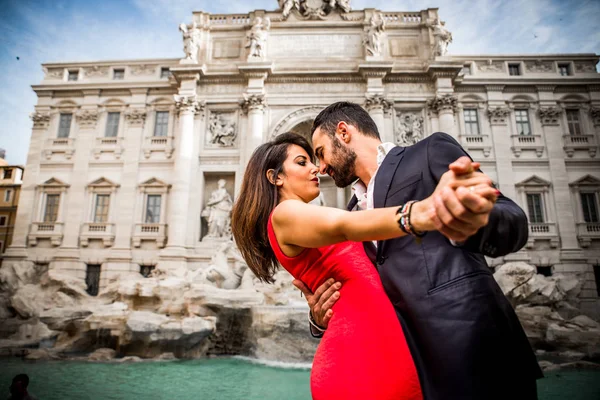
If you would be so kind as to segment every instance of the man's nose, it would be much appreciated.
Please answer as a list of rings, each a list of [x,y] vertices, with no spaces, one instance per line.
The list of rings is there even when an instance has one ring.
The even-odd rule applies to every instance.
[[[325,174],[327,169],[327,164],[326,164],[322,162],[321,162],[319,166],[319,173],[321,174]]]

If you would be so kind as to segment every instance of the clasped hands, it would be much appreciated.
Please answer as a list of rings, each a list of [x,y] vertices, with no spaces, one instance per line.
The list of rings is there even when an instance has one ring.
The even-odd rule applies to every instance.
[[[480,164],[472,161],[469,157],[464,156],[449,165],[449,170],[442,175],[433,194],[422,202],[426,203],[429,218],[432,225],[432,230],[436,230],[456,244],[465,241],[488,223],[490,213],[500,192],[492,186],[492,181],[488,176],[479,171]],[[305,296],[315,322],[325,329],[333,315],[332,306],[339,299],[341,284],[333,279],[329,279],[316,290],[314,295],[305,284],[296,278],[293,283]]]

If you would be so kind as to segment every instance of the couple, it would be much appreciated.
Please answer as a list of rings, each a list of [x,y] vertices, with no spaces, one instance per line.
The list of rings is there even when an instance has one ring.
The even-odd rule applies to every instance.
[[[366,111],[356,104],[341,102],[330,105],[317,116],[312,129],[314,152],[306,139],[288,132],[258,147],[250,159],[232,215],[232,228],[236,243],[252,271],[261,279],[269,283],[280,262],[296,279],[311,305],[311,323],[324,333],[314,359],[310,386],[314,399],[536,399],[536,380],[542,374],[516,315],[491,274],[483,255],[497,257],[519,250],[527,240],[527,221],[522,209],[491,186],[491,182],[453,138],[438,132],[412,146],[404,148],[381,142],[376,125]],[[314,153],[319,160],[321,173],[328,173],[339,187],[355,182],[355,194],[348,207],[351,212],[307,204],[319,195],[318,167],[313,164]]]

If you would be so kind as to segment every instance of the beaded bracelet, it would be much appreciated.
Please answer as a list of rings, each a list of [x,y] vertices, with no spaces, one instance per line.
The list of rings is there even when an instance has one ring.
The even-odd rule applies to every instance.
[[[425,235],[425,232],[420,232],[415,229],[412,225],[411,220],[411,216],[412,208],[416,201],[410,201],[405,204],[399,207],[396,213],[398,217],[397,216],[397,221],[401,230],[408,235],[415,237],[419,243],[421,238]]]

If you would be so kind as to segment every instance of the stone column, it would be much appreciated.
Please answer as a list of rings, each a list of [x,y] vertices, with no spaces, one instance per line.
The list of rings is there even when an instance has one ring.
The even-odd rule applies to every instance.
[[[375,94],[373,95],[367,95],[366,100],[365,107],[376,124],[382,140],[384,142],[393,142],[392,134],[386,130],[384,112],[392,107],[392,103],[386,99],[383,95],[379,94]]]
[[[515,196],[515,188],[514,175],[512,165],[511,135],[508,126],[510,111],[504,102],[498,102],[488,108],[487,113],[489,120],[491,134],[491,138],[494,144],[496,161],[498,188],[504,195],[515,201],[518,201]],[[523,203],[521,206],[526,207]]]
[[[176,153],[174,161],[172,180],[172,186],[168,202],[168,242],[164,253],[170,255],[184,256],[185,252],[187,233],[187,226],[189,219],[188,210],[191,186],[192,170],[194,163],[194,120],[195,114],[203,110],[203,105],[198,103],[195,95],[176,95],[175,99],[179,117],[178,129],[176,141]]]
[[[451,94],[444,94],[446,95],[437,96],[428,103],[430,109],[437,113],[439,117],[439,131],[446,133],[458,139],[457,134],[454,128],[455,125],[454,120],[454,113],[457,107],[457,98]]]
[[[540,92],[540,107],[538,114],[542,127],[548,154],[549,164],[553,185],[553,189],[557,222],[562,250],[578,250],[577,232],[576,221],[571,200],[571,196],[569,184],[569,180],[565,163],[565,155],[562,144],[562,138],[563,132],[560,125],[560,117],[563,110],[556,106],[556,103],[550,103],[543,100],[545,93]]]
[[[248,115],[248,120],[246,150],[246,156],[245,158],[246,162],[249,160],[254,150],[263,143],[264,119],[264,110],[267,105],[264,94],[254,94],[248,95],[247,93],[244,97],[244,101],[242,107],[244,113]]]

